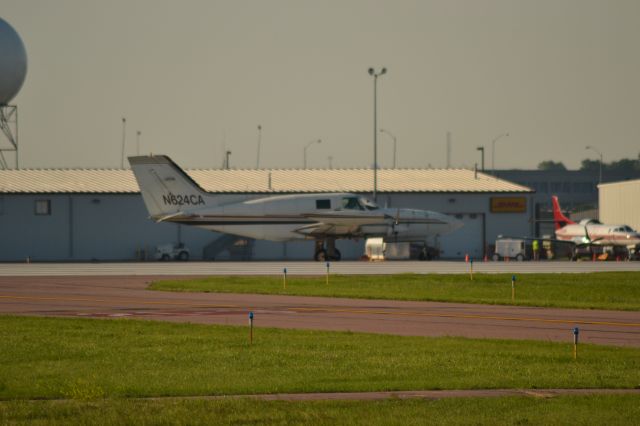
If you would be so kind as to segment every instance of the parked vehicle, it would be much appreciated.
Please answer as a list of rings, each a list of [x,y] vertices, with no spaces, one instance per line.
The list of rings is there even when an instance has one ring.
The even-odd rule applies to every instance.
[[[505,258],[514,259],[518,261],[529,260],[531,257],[532,252],[531,247],[524,239],[508,238],[500,238],[496,240],[495,249],[493,256],[493,261],[498,261]]]
[[[155,258],[157,260],[166,261],[173,260],[188,261],[190,256],[190,251],[182,243],[177,245],[171,244],[167,244],[161,245],[156,247]]]

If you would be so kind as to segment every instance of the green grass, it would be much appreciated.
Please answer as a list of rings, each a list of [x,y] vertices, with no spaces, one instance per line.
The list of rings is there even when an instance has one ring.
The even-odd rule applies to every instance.
[[[248,330],[244,327],[193,325],[131,320],[91,320],[0,316],[0,399],[67,398],[82,400],[119,397],[243,394],[258,393],[446,389],[521,388],[632,388],[640,386],[640,349],[589,345],[581,345],[579,360],[573,361],[571,344],[533,341],[513,341],[410,337],[340,332],[306,331],[256,328],[254,346],[248,345]]]
[[[511,299],[511,274],[475,274],[472,282],[468,275],[431,274],[427,275],[410,274],[370,276],[332,275],[328,286],[325,277],[288,277],[286,290],[284,289],[282,277],[264,276],[215,276],[202,279],[154,282],[150,285],[151,290],[206,292],[270,294],[378,299],[432,301],[495,304],[548,307],[622,310],[640,310],[640,272],[614,272],[608,273],[565,274],[522,274],[517,277],[515,304]]]
[[[208,424],[304,424],[325,425],[348,424],[373,425],[422,425],[426,424],[447,425],[471,424],[488,425],[556,424],[587,425],[626,425],[637,424],[640,414],[640,398],[636,396],[595,396],[566,397],[547,399],[527,398],[523,397],[450,399],[433,401],[415,400],[391,400],[368,402],[357,401],[271,402],[248,400],[153,400],[102,400],[89,402],[79,401],[54,402],[50,401],[22,401],[0,402],[0,424],[55,425],[80,424],[120,425],[159,424]]]

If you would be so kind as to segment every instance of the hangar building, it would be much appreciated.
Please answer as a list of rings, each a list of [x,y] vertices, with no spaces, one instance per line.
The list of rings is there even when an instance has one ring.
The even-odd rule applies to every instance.
[[[640,179],[634,180],[602,184],[598,185],[599,195],[600,221],[607,224],[622,224],[630,226],[636,230],[640,230]]]
[[[310,260],[314,255],[313,241],[287,242],[256,241],[237,238],[191,227],[167,223],[155,223],[150,220],[131,170],[79,169],[0,170],[0,261],[105,261],[151,259],[157,245],[182,243],[190,249],[192,259],[243,260]],[[443,258],[461,258],[468,254],[478,260],[490,249],[497,235],[531,235],[533,231],[533,191],[526,187],[471,170],[457,169],[380,169],[378,173],[378,204],[384,206],[432,210],[456,216],[466,224],[462,229],[428,243],[441,249]],[[368,169],[314,169],[234,170],[189,170],[186,172],[208,192],[246,194],[247,198],[290,193],[350,192],[370,196],[372,189],[372,171]],[[364,252],[364,241],[338,240],[337,245],[344,259],[358,259]]]

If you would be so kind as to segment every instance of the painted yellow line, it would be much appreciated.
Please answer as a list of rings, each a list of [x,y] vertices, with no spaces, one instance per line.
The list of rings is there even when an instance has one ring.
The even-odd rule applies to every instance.
[[[86,302],[111,303],[120,303],[124,304],[129,303],[151,305],[159,305],[182,306],[205,308],[242,308],[241,306],[235,305],[223,305],[201,304],[195,304],[186,302],[156,301],[130,300],[105,299],[89,298],[71,298],[61,297],[27,296],[5,295],[0,295],[0,299],[29,300],[54,301]]]
[[[554,323],[590,325],[601,325],[631,327],[640,327],[640,323],[630,323],[602,321],[576,320],[552,319],[529,317],[514,317],[468,314],[436,313],[414,312],[390,311],[351,309],[317,308],[290,308],[290,310],[298,312],[333,312],[338,313],[369,314],[395,316],[410,316],[431,317],[452,318],[475,319],[491,320],[520,321]]]

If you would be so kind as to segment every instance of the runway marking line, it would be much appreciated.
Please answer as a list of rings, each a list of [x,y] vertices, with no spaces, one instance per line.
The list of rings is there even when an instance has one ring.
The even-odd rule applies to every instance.
[[[605,321],[572,320],[525,317],[493,316],[489,315],[436,313],[387,311],[359,309],[317,308],[290,307],[285,309],[291,311],[301,313],[308,312],[310,313],[315,312],[319,313],[323,312],[361,314],[369,314],[393,316],[413,316],[443,318],[456,318],[490,320],[516,321],[570,324],[615,326],[628,327],[640,327],[640,323],[630,323]],[[123,301],[104,299],[78,298],[47,297],[0,295],[0,299],[35,300],[69,301],[92,302],[101,302],[134,303],[153,305],[164,305],[187,306],[199,308],[230,308],[243,309],[243,306],[233,305],[227,305],[193,304],[184,302],[142,301],[137,301],[133,302],[130,300]]]

